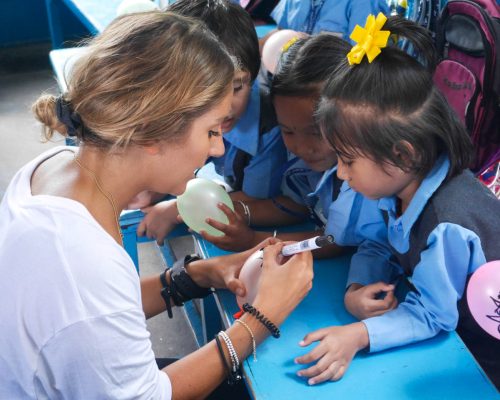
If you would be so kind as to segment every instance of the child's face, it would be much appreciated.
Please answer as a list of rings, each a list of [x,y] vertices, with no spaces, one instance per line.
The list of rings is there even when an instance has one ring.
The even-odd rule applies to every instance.
[[[233,99],[231,105],[231,110],[228,116],[223,122],[222,127],[223,132],[228,132],[232,130],[240,118],[244,113],[247,107],[250,95],[252,83],[250,73],[246,71],[236,71],[233,83]]]
[[[386,164],[382,165],[364,156],[358,156],[352,159],[344,159],[339,155],[337,175],[341,179],[347,181],[352,189],[371,199],[378,199],[395,195],[401,199],[409,201],[418,187],[418,181],[414,174],[405,172],[400,168],[390,164]]]
[[[335,153],[321,135],[315,124],[313,116],[313,112],[317,101],[317,97],[300,97],[274,96],[274,104],[283,139],[287,149],[303,160],[312,170],[322,172],[327,170],[334,166],[337,160]]]

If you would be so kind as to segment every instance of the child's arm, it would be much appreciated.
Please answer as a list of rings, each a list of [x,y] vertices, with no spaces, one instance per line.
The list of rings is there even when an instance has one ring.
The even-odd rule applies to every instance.
[[[284,196],[278,196],[272,199],[258,199],[251,201],[246,201],[242,202],[249,208],[251,226],[264,226],[268,227],[292,225],[293,224],[302,223],[308,220],[309,211],[307,207],[294,201],[288,197]],[[236,200],[235,206],[240,214],[243,206]]]
[[[256,245],[265,239],[273,235],[273,233],[266,231],[258,231],[249,228],[243,216],[237,214],[224,204],[218,206],[226,215],[228,219],[228,225],[209,218],[205,221],[210,225],[224,233],[224,236],[214,236],[202,231],[200,233],[203,238],[224,250],[237,251],[245,250]],[[284,233],[280,232],[277,236],[280,240],[287,241],[299,241],[323,234],[323,231],[304,231],[300,232],[288,232]],[[340,254],[343,249],[339,246],[334,244],[313,251],[313,255],[317,258],[323,258],[335,256]]]
[[[400,303],[398,307],[381,316],[369,318],[363,321],[366,325],[370,336],[370,351],[374,352],[423,340],[434,336],[442,330],[449,331],[456,329],[459,317],[457,303],[462,296],[465,286],[467,275],[474,271],[469,270],[470,266],[482,264],[485,259],[480,240],[476,234],[457,225],[448,223],[442,223],[436,227],[427,240],[428,246],[420,255],[420,262],[416,265],[411,278],[411,282],[415,289],[407,294],[405,301]]]
[[[142,209],[142,210],[146,215],[140,223],[137,229],[137,235],[141,236],[145,235],[149,238],[155,239],[159,245],[163,244],[165,238],[170,232],[180,221],[176,200],[172,199],[158,203],[153,206]]]

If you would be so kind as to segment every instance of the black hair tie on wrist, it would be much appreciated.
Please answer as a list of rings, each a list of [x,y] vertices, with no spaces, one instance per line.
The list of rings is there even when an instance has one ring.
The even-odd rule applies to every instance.
[[[165,302],[166,306],[167,313],[169,318],[172,319],[173,317],[171,302],[171,298],[173,298],[172,293],[171,287],[168,283],[166,277],[166,273],[167,275],[168,268],[163,272],[165,273],[160,274],[160,279],[163,287],[161,290],[161,295]],[[174,303],[175,305],[175,300]]]
[[[252,315],[260,322],[269,330],[273,337],[278,338],[279,338],[281,334],[280,331],[277,326],[273,323],[258,310],[254,307],[248,303],[244,303],[242,308],[246,312],[247,312]]]
[[[73,137],[77,136],[77,132],[82,126],[82,121],[79,115],[73,109],[71,103],[64,99],[62,95],[56,98],[56,115],[59,121],[66,126],[68,136]]]
[[[219,353],[226,371],[227,377],[227,381],[229,385],[233,385],[238,382],[241,378],[241,377],[242,376],[237,373],[233,373],[224,353],[221,342],[219,336],[219,334],[215,334],[215,339]]]

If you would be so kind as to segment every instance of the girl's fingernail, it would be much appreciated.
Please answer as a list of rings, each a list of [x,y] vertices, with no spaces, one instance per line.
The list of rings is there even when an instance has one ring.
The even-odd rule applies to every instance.
[[[309,379],[311,380],[308,380],[308,384],[310,385],[314,385],[316,383],[313,379]]]
[[[304,346],[305,344],[305,343],[302,339],[299,343],[300,346]]]

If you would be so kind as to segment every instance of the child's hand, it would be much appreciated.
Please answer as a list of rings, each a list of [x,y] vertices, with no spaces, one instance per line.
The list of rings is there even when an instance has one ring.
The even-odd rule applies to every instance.
[[[149,238],[156,239],[158,245],[162,245],[165,238],[172,229],[181,221],[177,209],[176,200],[168,200],[146,208],[141,210],[146,214],[137,229],[137,235],[141,236],[145,235]]]
[[[308,353],[295,359],[295,362],[299,364],[308,364],[316,362],[316,364],[306,369],[301,370],[297,372],[298,376],[309,378],[307,384],[312,385],[329,380],[336,381],[342,378],[346,371],[352,359],[357,352],[369,345],[369,339],[367,330],[365,326],[362,322],[358,322],[349,325],[324,328],[311,333],[305,336],[303,340],[299,343],[302,346],[307,346],[319,340],[320,342],[315,348]]]
[[[224,233],[224,236],[213,236],[202,230],[200,234],[204,239],[212,243],[221,249],[233,251],[242,251],[248,249],[254,245],[255,237],[255,233],[247,224],[244,217],[232,211],[227,205],[221,203],[217,206],[224,212],[228,219],[228,224],[222,223],[210,218],[207,218],[206,222],[213,227]]]
[[[346,308],[351,314],[361,320],[383,314],[397,307],[398,305],[398,301],[394,294],[394,285],[383,282],[377,282],[377,283],[364,286],[357,284],[352,284],[346,292],[344,300]]]

